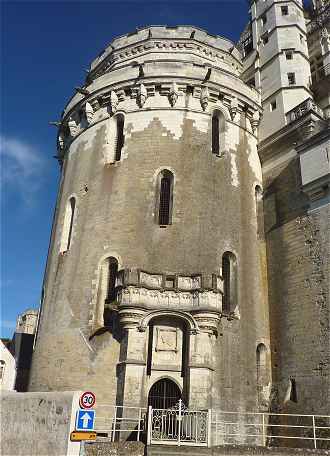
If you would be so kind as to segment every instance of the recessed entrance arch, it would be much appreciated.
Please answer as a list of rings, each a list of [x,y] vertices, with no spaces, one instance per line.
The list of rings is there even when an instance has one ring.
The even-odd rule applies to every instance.
[[[164,378],[157,381],[151,388],[149,392],[148,401],[148,405],[152,406],[152,408],[159,409],[168,409],[174,407],[182,397],[180,389],[175,382],[168,378]]]

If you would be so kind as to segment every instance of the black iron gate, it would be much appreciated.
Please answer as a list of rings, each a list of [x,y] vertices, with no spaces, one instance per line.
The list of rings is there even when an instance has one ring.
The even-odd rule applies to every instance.
[[[156,409],[169,409],[173,407],[178,403],[181,398],[181,393],[179,388],[172,380],[168,379],[161,379],[154,384],[150,389],[148,401],[148,405]]]

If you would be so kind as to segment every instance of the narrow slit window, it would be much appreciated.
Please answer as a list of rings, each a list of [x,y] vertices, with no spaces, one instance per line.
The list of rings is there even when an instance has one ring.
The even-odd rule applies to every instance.
[[[293,402],[297,403],[298,401],[297,395],[297,391],[296,380],[293,378],[291,378],[290,381],[291,385],[290,394],[290,400]]]
[[[166,226],[171,224],[172,215],[173,197],[173,175],[169,170],[164,170],[160,175],[159,203],[158,220],[160,226]]]
[[[216,110],[213,112],[212,119],[212,126],[211,130],[212,136],[211,141],[212,139],[212,153],[216,155],[221,155],[221,150],[223,149],[224,145],[224,140],[225,122],[223,114],[220,111]]]
[[[222,259],[222,273],[224,290],[223,299],[223,311],[226,315],[234,312],[237,306],[237,263],[235,255],[231,252],[224,252]]]
[[[61,252],[63,253],[69,250],[70,248],[72,237],[73,225],[76,205],[76,201],[74,197],[71,197],[67,203],[66,209],[65,210],[63,230],[62,237],[61,248]]]
[[[112,257],[109,258],[108,269],[108,283],[107,294],[106,303],[110,303],[116,300],[117,294],[116,285],[116,281],[118,273],[118,262],[116,258]]]
[[[121,157],[122,149],[124,145],[124,116],[120,114],[116,116],[116,132],[115,153],[115,161],[120,161]]]

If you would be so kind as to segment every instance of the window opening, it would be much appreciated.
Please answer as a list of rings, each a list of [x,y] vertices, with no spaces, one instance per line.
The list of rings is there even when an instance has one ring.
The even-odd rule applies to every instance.
[[[116,120],[117,126],[116,124],[117,130],[116,140],[115,151],[115,161],[120,161],[121,159],[121,154],[124,143],[124,116],[122,115],[118,115],[116,116]]]
[[[5,361],[1,360],[0,361],[0,382],[2,382],[4,377],[5,363]]]
[[[267,15],[265,14],[264,13],[261,17],[261,21],[263,26],[267,23]]]
[[[289,14],[288,6],[286,5],[282,6],[281,7],[281,12],[283,16],[285,16]]]
[[[212,153],[215,154],[219,154],[220,144],[220,140],[219,136],[220,132],[219,123],[219,117],[217,112],[214,112],[212,118]]]
[[[287,73],[288,81],[289,85],[295,85],[296,81],[295,77],[295,73]]]
[[[264,46],[269,42],[269,38],[268,34],[266,34],[262,37],[262,41]]]
[[[298,402],[297,395],[297,391],[296,380],[293,378],[290,379],[291,386],[290,395],[290,399],[291,401],[296,403]]]
[[[173,196],[173,174],[165,169],[161,174],[160,184],[159,199],[159,203],[158,220],[160,226],[166,226],[171,224],[172,211],[173,201],[172,202]]]
[[[166,276],[165,283],[165,287],[167,288],[171,288],[171,289],[175,288],[175,277],[171,276]]]
[[[223,302],[223,311],[225,314],[229,314],[233,312],[237,305],[237,264],[235,255],[231,252],[224,252],[222,259],[222,273],[224,289]]]
[[[293,52],[291,51],[286,51],[285,56],[286,54],[286,60],[292,60],[293,58]]]
[[[116,300],[117,297],[116,282],[117,277],[118,273],[118,262],[116,258],[112,257],[109,258],[108,271],[108,283],[107,294],[106,303],[110,303]]]
[[[277,104],[276,100],[275,100],[271,102],[270,105],[270,110],[272,111],[276,110],[277,106]]]

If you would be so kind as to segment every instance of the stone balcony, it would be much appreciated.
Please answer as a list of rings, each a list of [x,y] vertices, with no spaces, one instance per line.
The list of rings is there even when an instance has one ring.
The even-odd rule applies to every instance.
[[[135,269],[124,269],[119,272],[117,280],[118,297],[117,298],[119,315],[124,326],[135,325],[147,314],[157,311],[166,311],[169,315],[178,313],[194,315],[200,326],[212,327],[214,332],[222,314],[223,280],[219,274],[195,274],[191,275],[169,274],[155,274]]]

